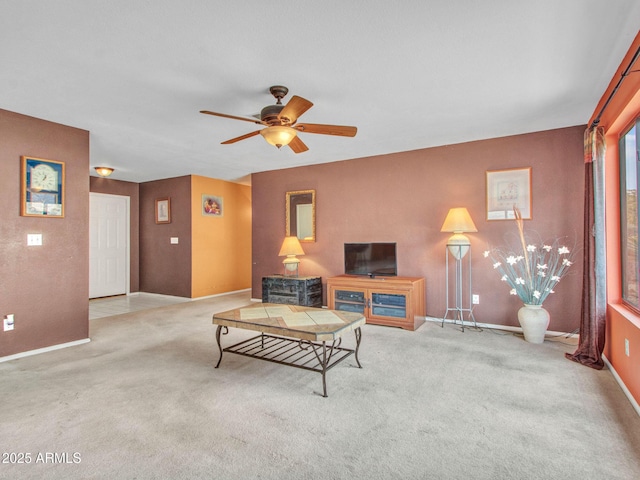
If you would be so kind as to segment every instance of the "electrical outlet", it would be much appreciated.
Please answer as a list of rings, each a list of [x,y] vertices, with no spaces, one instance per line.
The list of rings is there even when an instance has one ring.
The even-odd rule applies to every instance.
[[[472,303],[475,305],[479,304],[479,295],[474,294],[473,296],[472,294]]]
[[[14,315],[12,314],[8,314],[4,319],[4,331],[14,330]]]
[[[629,340],[625,338],[625,355],[628,356],[630,355],[629,350]]]

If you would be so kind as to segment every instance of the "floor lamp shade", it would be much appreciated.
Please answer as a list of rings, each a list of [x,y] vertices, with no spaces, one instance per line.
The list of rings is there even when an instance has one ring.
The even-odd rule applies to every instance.
[[[447,245],[452,255],[457,259],[463,258],[468,252],[471,240],[462,233],[469,232],[477,232],[477,229],[468,211],[465,207],[450,208],[440,232],[450,232],[455,233],[447,240]]]

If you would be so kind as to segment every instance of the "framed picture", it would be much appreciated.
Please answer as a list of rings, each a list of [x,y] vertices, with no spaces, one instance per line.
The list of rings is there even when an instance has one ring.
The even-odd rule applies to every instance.
[[[164,198],[156,199],[155,204],[155,220],[156,224],[166,224],[171,222],[170,203],[170,197]]]
[[[219,196],[204,194],[202,196],[202,215],[207,216],[221,217],[223,214],[223,198]]]
[[[490,171],[486,171],[486,190],[487,220],[506,220],[515,218],[513,208],[518,207],[523,219],[532,219],[531,172],[531,167],[524,168]]]
[[[65,171],[65,163],[58,161],[26,156],[21,156],[21,216],[47,217],[64,218]]]

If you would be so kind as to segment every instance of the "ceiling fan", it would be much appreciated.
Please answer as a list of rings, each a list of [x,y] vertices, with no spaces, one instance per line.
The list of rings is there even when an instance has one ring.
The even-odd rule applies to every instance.
[[[288,94],[288,88],[283,86],[273,86],[268,90],[277,100],[276,104],[267,106],[262,109],[259,118],[249,118],[236,116],[204,110],[200,111],[200,113],[250,122],[265,126],[265,128],[220,143],[230,144],[261,134],[267,142],[279,148],[287,144],[296,154],[309,150],[297,134],[300,132],[318,134],[354,137],[358,128],[351,126],[328,125],[320,124],[296,123],[299,117],[313,106],[313,103],[299,96],[293,96],[284,106],[281,100]]]

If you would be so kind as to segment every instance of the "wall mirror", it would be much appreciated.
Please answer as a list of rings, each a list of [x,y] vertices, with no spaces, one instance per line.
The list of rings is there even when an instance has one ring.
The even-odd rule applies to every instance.
[[[286,192],[286,236],[296,236],[302,242],[315,242],[315,190],[302,190],[298,191]]]

